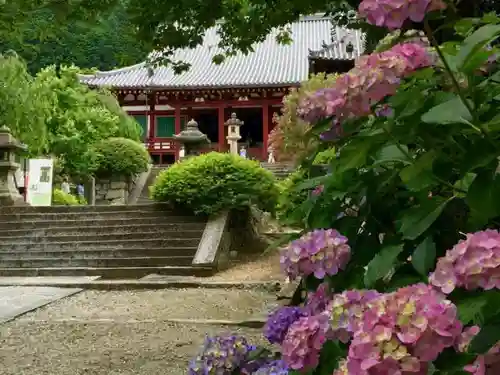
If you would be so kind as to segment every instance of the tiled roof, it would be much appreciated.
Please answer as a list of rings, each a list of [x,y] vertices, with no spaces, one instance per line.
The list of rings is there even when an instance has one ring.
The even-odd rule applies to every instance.
[[[321,49],[310,51],[310,58],[313,59],[338,60],[354,60],[364,52],[364,35],[358,30],[347,30],[342,28],[336,27],[332,38],[333,40],[329,43],[324,43]]]
[[[150,76],[146,62],[120,69],[106,72],[99,72],[93,75],[82,75],[80,79],[84,83],[93,86],[106,86],[118,88],[134,88],[141,87],[175,89],[184,89],[234,87],[296,85],[307,79],[309,72],[309,57],[310,51],[319,50],[327,43],[331,43],[340,35],[348,35],[352,33],[354,39],[359,39],[359,32],[351,31],[332,26],[330,19],[319,15],[305,16],[291,25],[293,43],[286,45],[279,45],[275,39],[276,33],[271,33],[264,42],[256,45],[253,52],[246,55],[240,54],[227,58],[222,64],[217,65],[212,62],[212,57],[220,52],[217,47],[218,37],[216,33],[216,28],[209,29],[206,34],[203,45],[193,49],[178,50],[172,58],[190,63],[191,67],[189,71],[176,75],[171,68],[163,66],[154,69],[154,74]],[[338,56],[333,51],[332,58],[345,59],[345,54],[339,51]]]

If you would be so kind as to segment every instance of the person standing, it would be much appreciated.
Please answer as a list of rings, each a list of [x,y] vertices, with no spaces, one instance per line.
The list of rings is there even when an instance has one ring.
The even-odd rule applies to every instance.
[[[62,184],[61,182],[61,191],[67,194],[70,194],[70,186],[67,178],[65,177],[63,180]]]
[[[247,151],[245,147],[243,146],[241,146],[239,153],[240,157],[241,157],[246,159],[247,157]]]
[[[77,196],[80,203],[85,202],[84,191],[84,186],[82,182],[79,182],[76,187],[77,192]]]

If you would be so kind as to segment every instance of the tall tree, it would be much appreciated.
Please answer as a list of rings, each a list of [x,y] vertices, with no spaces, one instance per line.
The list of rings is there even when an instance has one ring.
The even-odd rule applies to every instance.
[[[54,64],[76,65],[82,68],[96,68],[100,70],[108,70],[118,67],[134,64],[144,60],[147,56],[148,51],[144,43],[136,40],[133,34],[134,28],[130,21],[123,2],[119,2],[107,17],[100,17],[92,23],[76,22],[69,24],[62,24],[58,29],[50,30],[53,24],[57,22],[57,16],[50,9],[45,9],[34,12],[29,25],[21,33],[19,38],[12,38],[0,43],[0,50],[14,50],[26,60],[30,71],[34,74],[46,66]],[[45,30],[52,31],[44,34]]]

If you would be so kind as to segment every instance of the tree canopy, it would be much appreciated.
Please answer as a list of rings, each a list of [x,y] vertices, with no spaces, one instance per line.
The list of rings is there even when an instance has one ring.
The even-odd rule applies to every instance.
[[[91,23],[78,22],[66,23],[61,23],[57,29],[52,28],[53,24],[57,22],[57,16],[49,9],[41,9],[34,12],[29,22],[16,37],[4,38],[0,45],[0,51],[14,50],[27,62],[30,72],[34,74],[48,65],[56,64],[75,65],[85,69],[94,68],[101,70],[109,70],[117,67],[131,65],[144,60],[148,53],[145,43],[138,41],[133,34],[134,27],[131,23],[123,3],[119,2],[111,11],[96,19]]]
[[[0,56],[0,124],[8,126],[19,140],[27,145],[31,156],[51,155],[58,158],[59,166],[63,172],[72,175],[84,175],[93,173],[96,167],[97,156],[93,147],[98,141],[112,137],[123,137],[139,141],[142,131],[138,124],[121,109],[115,98],[110,92],[103,90],[92,90],[79,82],[76,67],[63,67],[58,75],[54,66],[47,67],[34,76],[29,74],[25,63],[16,54]]]

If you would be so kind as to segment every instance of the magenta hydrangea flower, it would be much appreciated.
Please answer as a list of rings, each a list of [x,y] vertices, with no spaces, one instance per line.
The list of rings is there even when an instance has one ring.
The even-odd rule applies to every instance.
[[[478,356],[476,360],[472,364],[465,366],[464,370],[474,375],[496,375],[500,374],[500,340],[496,345],[491,348],[486,354]]]
[[[449,294],[457,287],[463,287],[469,290],[480,288],[487,290],[496,288],[500,288],[500,233],[495,230],[486,230],[467,235],[467,239],[461,241],[450,250],[447,251],[445,256],[438,259],[436,268],[429,278],[430,283],[440,289],[444,293]]]
[[[328,307],[332,299],[333,295],[327,282],[324,282],[313,292],[308,293],[304,308],[304,311],[309,315],[316,315],[324,312]]]
[[[303,309],[299,307],[289,306],[285,306],[280,308],[270,315],[264,327],[264,335],[270,343],[275,344],[281,344],[283,341],[291,325],[300,318],[306,315],[306,313]]]
[[[291,325],[285,338],[282,344],[282,358],[290,369],[303,371],[316,368],[318,364],[320,351],[324,343],[327,339],[329,328],[329,318],[327,313],[320,314],[301,318]]]
[[[446,3],[442,0],[363,0],[360,4],[358,9],[360,16],[366,18],[368,23],[382,27],[386,27],[391,30],[400,29],[405,21],[409,19],[414,22],[422,22],[426,14],[432,11],[438,10],[442,10],[446,8]]]
[[[303,276],[314,275],[317,279],[322,279],[327,275],[332,276],[338,273],[340,269],[344,269],[350,259],[351,250],[347,238],[334,229],[318,229],[307,233],[298,239],[293,241],[286,247],[282,250],[280,260],[282,268],[286,275],[292,280],[296,279],[299,275]]]
[[[325,118],[334,117],[335,121],[334,131],[338,134],[342,133],[342,121],[346,119],[366,116],[373,113],[372,107],[387,97],[394,95],[400,85],[401,79],[406,77],[418,69],[434,65],[436,61],[427,48],[418,43],[402,43],[394,46],[389,50],[382,52],[360,57],[357,61],[354,68],[348,72],[338,77],[332,87],[320,90],[305,96],[301,101],[297,109],[298,116],[311,124]]]
[[[346,363],[349,374],[368,375],[391,374],[427,374],[427,367],[429,362],[434,361],[443,350],[454,345],[462,334],[462,325],[457,316],[457,308],[439,292],[429,285],[423,284],[415,284],[375,298],[369,302],[351,342]]]
[[[190,362],[188,370],[188,375],[230,375],[238,368],[248,360],[248,355],[255,348],[249,344],[244,337],[231,335],[224,336],[206,337],[206,338],[199,355]]]
[[[334,295],[329,307],[328,307],[331,313],[331,327],[335,338],[345,343],[349,341],[354,333],[358,331],[364,313],[369,307],[368,303],[381,296],[381,294],[374,290],[349,290],[342,293]]]

